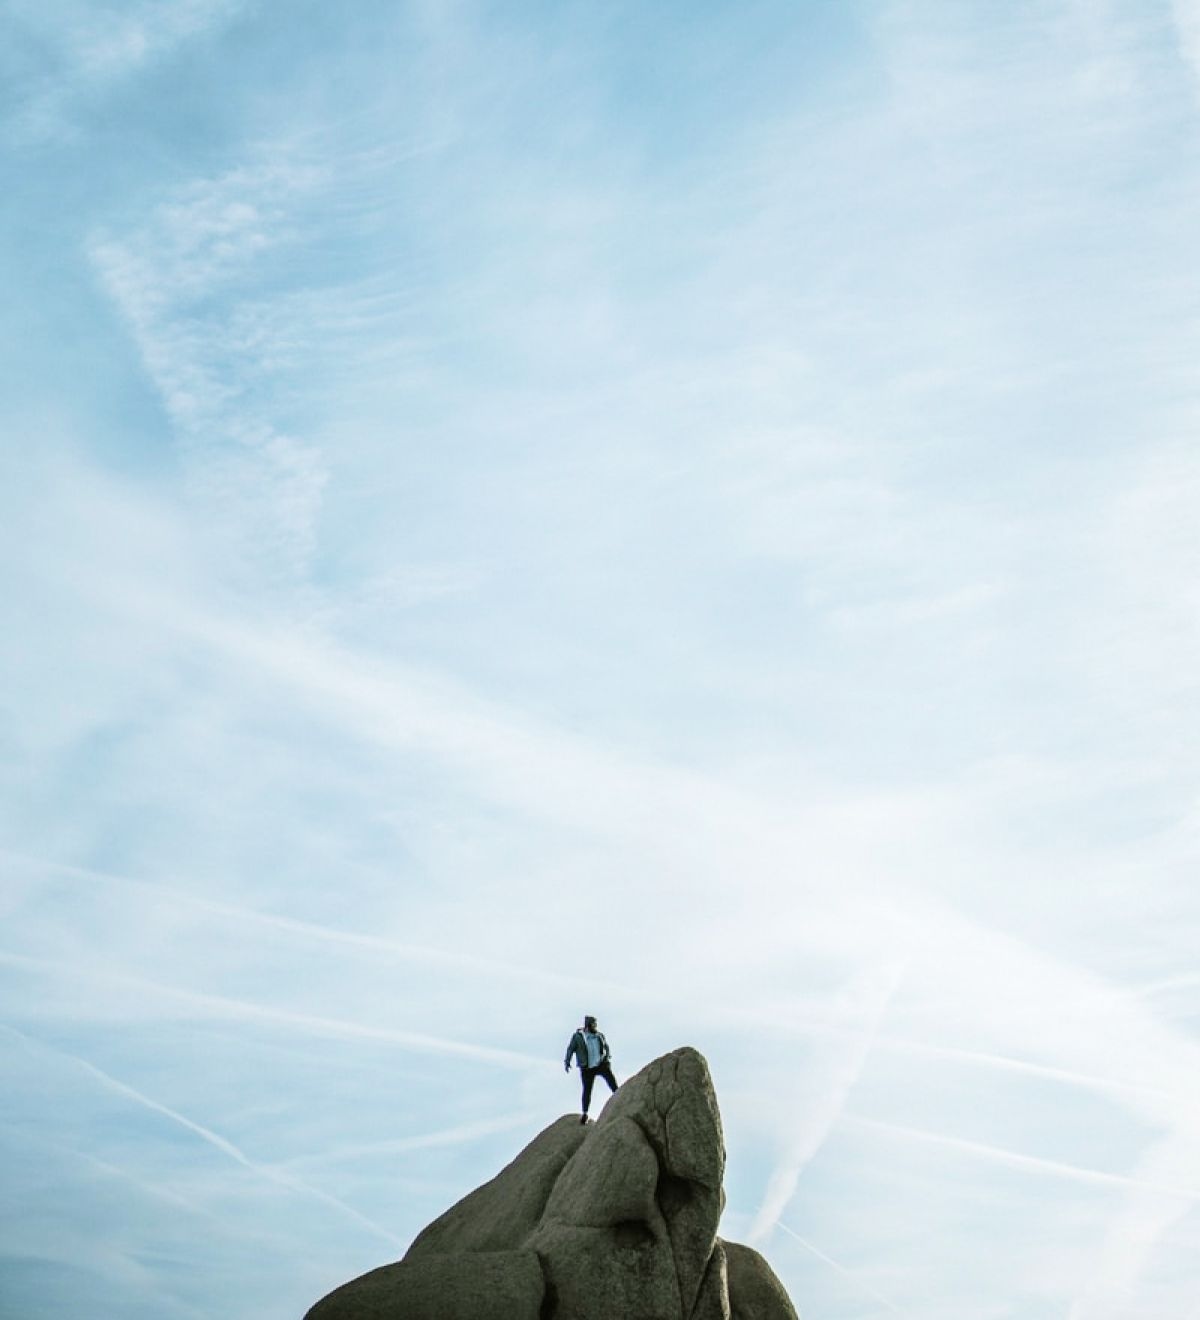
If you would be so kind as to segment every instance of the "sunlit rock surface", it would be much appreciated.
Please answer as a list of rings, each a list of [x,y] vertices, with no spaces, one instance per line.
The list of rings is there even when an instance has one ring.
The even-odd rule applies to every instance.
[[[716,1230],[723,1204],[724,1146],[717,1103],[706,1063],[695,1049],[681,1048],[651,1063],[617,1091],[595,1125],[582,1126],[575,1116],[561,1118],[540,1133],[500,1174],[468,1195],[424,1229],[401,1261],[379,1268],[336,1289],[310,1309],[305,1320],[796,1320],[796,1313],[772,1269],[756,1251],[719,1240]]]

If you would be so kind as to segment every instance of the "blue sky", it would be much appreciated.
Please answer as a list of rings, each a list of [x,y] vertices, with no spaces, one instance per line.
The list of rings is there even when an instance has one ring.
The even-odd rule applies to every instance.
[[[1200,1287],[1200,900],[1197,896],[1200,406],[1200,10],[1192,0],[558,4],[11,1],[0,21],[2,674],[0,705],[0,1316],[288,1320],[338,1282],[399,1255],[417,1230],[578,1099],[558,1060],[582,1012],[601,1017],[621,1075],[686,1042],[711,1060],[730,1148],[725,1235],[763,1248],[807,1320],[1192,1320]]]

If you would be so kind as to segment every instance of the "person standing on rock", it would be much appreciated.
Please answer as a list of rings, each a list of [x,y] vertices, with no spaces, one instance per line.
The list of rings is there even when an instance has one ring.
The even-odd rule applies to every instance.
[[[582,1073],[582,1110],[581,1125],[588,1122],[588,1111],[595,1079],[600,1076],[614,1093],[618,1085],[611,1069],[611,1055],[605,1036],[598,1030],[596,1017],[589,1015],[584,1017],[583,1026],[574,1032],[569,1042],[564,1060],[564,1070],[569,1072],[573,1056]]]

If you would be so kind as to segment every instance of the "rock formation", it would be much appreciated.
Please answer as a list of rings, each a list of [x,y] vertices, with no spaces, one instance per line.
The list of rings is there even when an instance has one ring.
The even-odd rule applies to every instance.
[[[681,1048],[651,1063],[617,1091],[596,1123],[583,1126],[575,1116],[560,1118],[537,1136],[503,1171],[445,1212],[418,1235],[404,1258],[343,1285],[316,1304],[304,1320],[798,1320],[786,1293],[766,1261],[752,1249],[723,1241],[715,1233],[723,1205],[724,1146],[716,1099],[704,1058],[692,1048]]]

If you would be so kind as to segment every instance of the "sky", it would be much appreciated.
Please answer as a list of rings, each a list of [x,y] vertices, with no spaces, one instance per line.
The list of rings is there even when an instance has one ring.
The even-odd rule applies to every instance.
[[[579,1101],[561,1055],[583,1013],[598,1015],[620,1077],[687,1043],[710,1060],[729,1148],[723,1235],[763,1250],[807,1320],[1194,1320],[1200,1288],[1200,446],[1200,4],[1195,0],[564,0],[507,5],[471,0],[7,0],[0,31],[0,1319],[294,1320],[336,1284],[400,1256],[418,1230]]]

